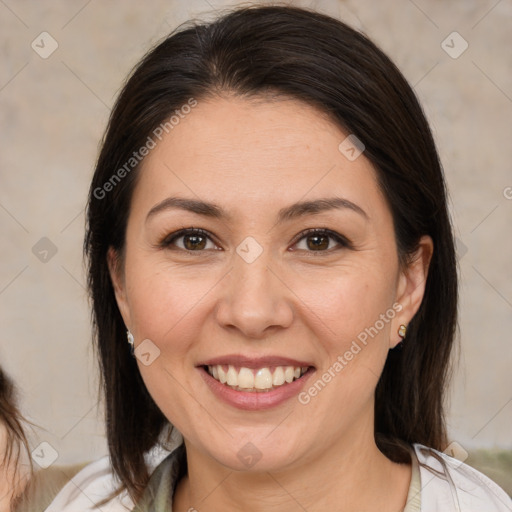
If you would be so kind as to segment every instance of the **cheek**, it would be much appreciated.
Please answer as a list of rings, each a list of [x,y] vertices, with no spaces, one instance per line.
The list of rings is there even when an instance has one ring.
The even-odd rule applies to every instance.
[[[301,403],[310,404],[327,423],[332,422],[332,432],[337,432],[344,424],[339,415],[353,417],[371,405],[375,388],[388,354],[391,322],[396,312],[393,307],[395,296],[394,275],[390,268],[385,271],[378,265],[347,265],[323,279],[301,278],[297,293],[305,304],[302,310],[309,320],[309,328],[314,331],[317,351],[321,357],[321,367],[303,396]]]
[[[390,322],[394,315],[393,305],[395,296],[394,275],[392,271],[368,266],[355,268],[347,266],[320,276],[304,275],[297,279],[294,289],[304,305],[302,309],[304,313],[316,327],[318,341],[322,342],[331,359],[349,348],[353,340],[364,340],[366,335],[368,339],[388,339]]]
[[[127,283],[130,311],[138,338],[149,338],[157,344],[165,344],[170,337],[179,345],[183,339],[181,336],[175,336],[175,332],[185,329],[189,334],[200,328],[198,314],[201,310],[201,303],[214,288],[216,280],[212,274],[198,270],[193,272],[189,269],[177,269],[164,262],[142,256],[135,260],[127,273]]]
[[[141,256],[127,263],[126,279],[130,301],[130,310],[137,342],[148,339],[158,347],[159,355],[148,366],[138,361],[139,370],[148,391],[169,421],[179,429],[188,432],[193,430],[193,417],[199,417],[204,413],[198,400],[191,400],[191,390],[195,389],[194,376],[191,370],[199,343],[203,338],[204,324],[211,306],[208,301],[218,279],[210,273],[185,269],[170,268],[169,264],[160,259]]]
[[[395,295],[391,273],[371,272],[348,272],[341,275],[323,280],[305,280],[297,293],[305,304],[302,310],[309,320],[310,329],[314,330],[318,353],[322,355],[321,367],[300,397],[300,403],[314,415],[324,418],[321,429],[334,434],[348,427],[349,420],[368,408],[373,407],[373,395],[388,354],[391,322],[397,312],[393,307]]]

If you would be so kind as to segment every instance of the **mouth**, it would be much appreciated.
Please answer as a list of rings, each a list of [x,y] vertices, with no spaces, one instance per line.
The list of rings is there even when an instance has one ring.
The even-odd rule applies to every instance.
[[[244,366],[238,366],[234,364],[212,364],[201,366],[211,377],[225,386],[239,392],[266,393],[278,389],[302,378],[313,367],[309,366],[277,365],[251,368]]]
[[[197,367],[203,380],[215,397],[227,404],[238,409],[249,411],[260,411],[267,410],[280,405],[298,395],[312,375],[316,372],[316,368],[308,361],[292,359],[276,355],[257,356],[236,354],[231,354],[217,357],[199,362]]]

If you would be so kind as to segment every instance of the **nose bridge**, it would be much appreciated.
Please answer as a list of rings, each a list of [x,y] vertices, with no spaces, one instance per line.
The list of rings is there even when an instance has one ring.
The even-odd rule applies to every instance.
[[[243,295],[247,294],[249,298],[256,298],[260,294],[264,295],[268,300],[272,300],[271,291],[272,285],[271,281],[272,273],[269,268],[273,265],[269,250],[263,250],[258,256],[253,259],[246,259],[243,255],[237,254],[233,259],[233,280],[238,291]]]
[[[271,273],[268,267],[274,264],[270,247],[268,241],[258,237],[259,241],[252,236],[247,236],[239,244],[236,248],[232,263],[233,266],[234,280],[238,281],[239,286],[244,284],[246,288],[250,287],[256,290],[269,284],[268,281]]]
[[[233,262],[231,271],[228,278],[228,285],[224,287],[224,292],[217,310],[217,320],[225,326],[235,326],[247,336],[254,337],[259,337],[271,326],[287,327],[293,318],[292,310],[286,286],[274,274],[272,268],[278,266],[273,262],[271,251],[259,244],[253,239],[242,242],[237,248],[237,253],[233,255]]]

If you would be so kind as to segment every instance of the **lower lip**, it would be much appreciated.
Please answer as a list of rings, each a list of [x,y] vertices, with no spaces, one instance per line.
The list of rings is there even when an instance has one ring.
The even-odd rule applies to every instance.
[[[272,408],[299,394],[299,393],[313,372],[311,368],[300,378],[290,383],[282,385],[270,391],[254,392],[250,392],[238,391],[231,388],[215,379],[202,367],[198,367],[202,378],[217,397],[232,406],[245,410],[262,410]]]

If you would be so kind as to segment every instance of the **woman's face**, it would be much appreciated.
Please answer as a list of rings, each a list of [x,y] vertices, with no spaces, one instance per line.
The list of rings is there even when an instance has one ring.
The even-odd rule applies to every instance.
[[[191,447],[230,468],[272,470],[288,468],[316,457],[340,443],[354,443],[373,434],[374,391],[390,348],[399,343],[398,326],[410,320],[420,304],[430,249],[429,240],[422,239],[417,263],[403,272],[399,267],[391,213],[378,186],[374,169],[367,159],[348,146],[347,135],[315,109],[295,100],[267,102],[230,98],[199,102],[146,156],[134,193],[127,227],[125,261],[118,275],[112,270],[118,303],[127,327],[134,333],[139,370],[151,395],[170,422],[177,427]],[[178,233],[193,228],[201,232]]]

